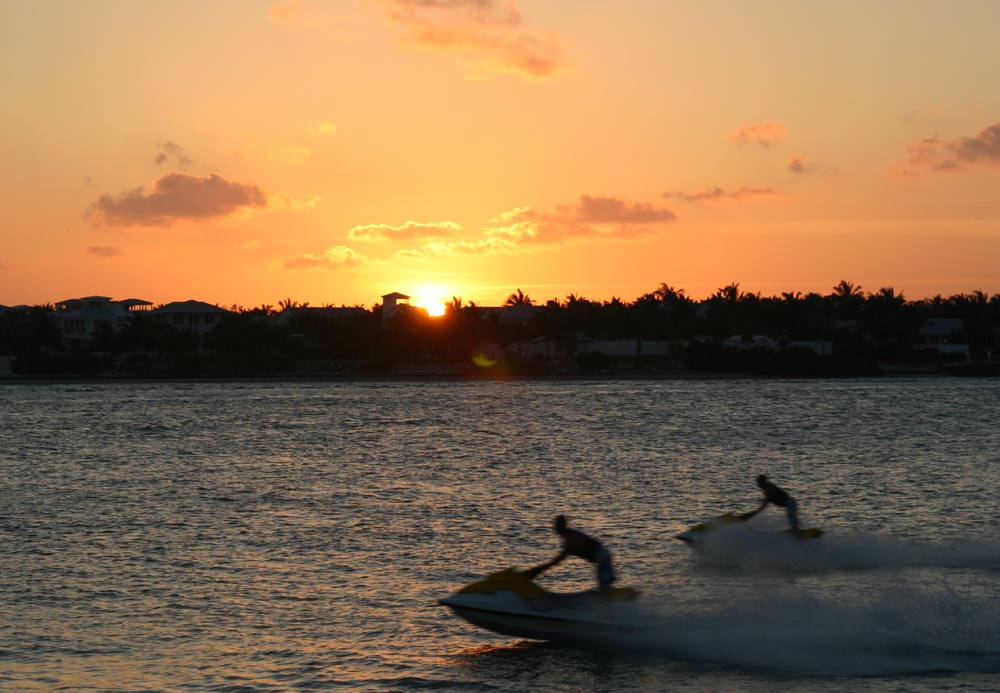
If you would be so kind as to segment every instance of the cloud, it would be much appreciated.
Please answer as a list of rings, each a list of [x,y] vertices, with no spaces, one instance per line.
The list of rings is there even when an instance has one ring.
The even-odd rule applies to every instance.
[[[757,144],[763,147],[769,147],[781,140],[787,135],[787,128],[781,123],[773,121],[762,123],[744,124],[727,134],[726,140],[733,143],[742,145],[749,144]]]
[[[268,11],[268,17],[270,21],[276,24],[290,26],[308,24],[318,15],[319,11],[314,5],[304,0],[285,0],[271,6]]]
[[[308,122],[303,125],[303,130],[310,135],[317,136],[332,136],[337,134],[338,130],[337,126],[333,123],[329,121],[321,121],[317,122]]]
[[[462,58],[470,77],[485,77],[493,74],[510,73],[537,79],[552,77],[566,66],[562,37],[556,32],[526,28],[515,0],[381,0],[390,18],[404,29],[403,40],[407,43],[454,53]]]
[[[310,254],[304,253],[285,257],[280,259],[281,264],[287,269],[308,269],[315,268],[340,269],[360,266],[368,263],[370,258],[350,248],[343,246],[334,246],[319,254]]]
[[[481,239],[431,242],[416,249],[398,252],[396,257],[423,257],[458,254],[490,254],[522,252],[576,242],[615,240],[631,240],[653,235],[665,224],[676,221],[676,216],[671,210],[644,202],[628,202],[615,197],[582,195],[572,204],[557,205],[553,211],[543,212],[524,207],[497,215],[489,222],[503,225],[484,228]]]
[[[187,156],[181,147],[174,142],[168,141],[161,144],[158,152],[154,160],[154,164],[158,166],[169,165],[175,165],[183,168],[193,164],[193,160]]]
[[[461,230],[461,226],[453,222],[448,221],[431,223],[421,223],[409,221],[400,226],[393,226],[382,224],[374,224],[353,227],[348,233],[348,238],[355,241],[375,241],[398,240],[444,236],[450,235]]]
[[[304,146],[286,142],[274,144],[264,147],[253,144],[245,146],[240,152],[243,157],[250,160],[289,165],[296,165],[304,163],[311,154],[311,150]]]
[[[396,253],[396,257],[412,257],[425,258],[429,256],[498,254],[516,252],[523,249],[525,244],[534,242],[537,237],[537,229],[535,224],[530,222],[518,222],[506,227],[489,228],[484,231],[484,237],[477,240],[426,243],[419,249],[406,250]]]
[[[267,204],[265,193],[256,185],[233,182],[214,174],[207,177],[200,177],[177,173],[168,173],[155,182],[153,191],[147,194],[142,188],[124,192],[115,197],[105,193],[92,204],[87,214],[93,218],[108,225],[131,226],[157,226],[168,225],[176,221],[224,217],[244,210],[265,208]]]
[[[810,160],[806,155],[793,155],[788,158],[787,163],[787,169],[791,172],[800,175],[818,174],[821,175],[833,175],[839,173],[837,169],[827,164]]]
[[[908,148],[908,160],[910,165],[919,169],[925,169],[934,172],[948,172],[961,170],[973,165],[1000,166],[1000,121],[986,127],[973,137],[962,137],[952,140],[944,140],[935,136],[919,140],[910,144]],[[898,169],[900,175],[912,175],[913,172],[908,170],[903,166]]]
[[[86,254],[102,258],[109,258],[121,255],[121,252],[118,248],[109,246],[89,246],[86,250]]]
[[[784,197],[784,195],[770,187],[754,186],[744,186],[729,191],[720,187],[707,188],[691,192],[669,191],[664,193],[663,197],[667,199],[678,199],[697,204],[722,204],[744,202]]]

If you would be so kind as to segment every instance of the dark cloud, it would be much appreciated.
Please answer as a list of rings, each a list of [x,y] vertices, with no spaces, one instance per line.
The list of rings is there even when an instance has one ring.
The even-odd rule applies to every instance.
[[[703,204],[719,204],[751,201],[784,197],[781,193],[769,187],[755,186],[744,186],[730,191],[720,187],[707,188],[693,192],[667,191],[662,196],[667,199],[680,199],[690,203]]]
[[[1000,123],[995,123],[985,128],[973,137],[963,137],[952,140],[944,140],[937,137],[926,138],[913,143],[909,147],[909,162],[912,166],[937,172],[955,171],[977,164],[992,166],[1000,165]]]
[[[175,165],[183,168],[193,164],[193,160],[185,154],[183,150],[180,146],[173,142],[168,141],[161,144],[159,151],[154,159],[154,164],[158,166],[169,165]]]
[[[167,225],[176,221],[222,217],[247,209],[261,209],[267,206],[266,194],[256,185],[233,182],[214,174],[207,177],[199,177],[170,172],[155,183],[153,191],[147,194],[143,188],[124,192],[117,196],[103,195],[92,204],[88,215],[108,225],[130,226],[134,225],[151,226]]]
[[[117,256],[121,254],[121,252],[118,248],[110,246],[90,246],[86,249],[86,253],[95,257],[108,258]]]
[[[788,158],[787,167],[789,171],[798,175],[819,174],[833,174],[837,172],[834,168],[822,163],[813,161],[802,155],[793,155]]]

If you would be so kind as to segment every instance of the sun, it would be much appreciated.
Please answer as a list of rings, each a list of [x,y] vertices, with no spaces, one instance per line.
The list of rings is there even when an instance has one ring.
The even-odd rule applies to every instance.
[[[424,309],[430,317],[439,317],[444,315],[446,311],[446,301],[445,297],[449,295],[448,291],[440,287],[434,286],[420,286],[415,293],[410,304]]]
[[[444,303],[438,300],[429,300],[421,304],[417,303],[425,309],[430,317],[439,317],[444,315],[446,311],[446,308]]]

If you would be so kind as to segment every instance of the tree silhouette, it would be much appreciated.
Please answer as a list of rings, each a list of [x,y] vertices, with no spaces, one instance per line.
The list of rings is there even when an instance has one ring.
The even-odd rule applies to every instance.
[[[528,306],[533,305],[532,299],[519,288],[518,288],[515,293],[510,294],[507,298],[504,304],[506,306]]]

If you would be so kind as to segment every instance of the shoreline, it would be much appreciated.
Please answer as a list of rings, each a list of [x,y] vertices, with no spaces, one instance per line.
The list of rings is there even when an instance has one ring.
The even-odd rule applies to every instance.
[[[453,373],[424,372],[368,374],[259,375],[226,377],[184,376],[158,378],[107,376],[0,376],[0,387],[7,385],[70,385],[75,384],[142,385],[171,383],[186,384],[304,383],[423,382],[516,382],[661,381],[765,380],[769,381],[814,380],[889,379],[887,380],[986,377],[996,376],[995,372],[970,375],[946,372],[916,373],[866,373],[831,375],[789,375],[689,371],[665,373],[600,373],[469,375]]]

